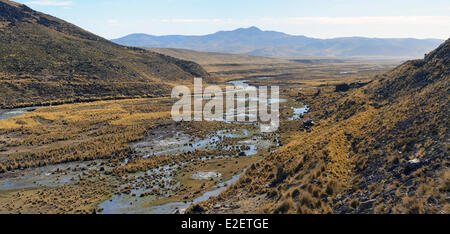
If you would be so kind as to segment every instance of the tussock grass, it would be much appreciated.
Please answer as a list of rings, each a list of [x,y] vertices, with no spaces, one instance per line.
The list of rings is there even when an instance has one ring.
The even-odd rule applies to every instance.
[[[73,161],[90,160],[101,158],[122,158],[131,153],[128,143],[143,138],[147,130],[169,119],[169,111],[165,101],[161,105],[160,100],[144,99],[137,100],[103,101],[90,103],[70,104],[53,107],[46,107],[11,119],[0,121],[0,130],[7,138],[5,151],[0,152],[0,168],[4,171]]]

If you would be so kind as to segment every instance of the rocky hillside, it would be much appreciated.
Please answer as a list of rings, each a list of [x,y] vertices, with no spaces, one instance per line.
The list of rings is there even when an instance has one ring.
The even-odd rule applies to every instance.
[[[287,138],[285,146],[259,163],[252,166],[238,182],[220,196],[193,208],[189,212],[229,213],[227,212],[275,213],[450,213],[449,199],[450,195],[449,145],[450,39],[422,60],[410,61],[379,77],[367,85],[344,92],[322,87],[320,92],[309,93],[305,90],[298,94],[298,99],[309,104],[312,110],[305,118],[311,118],[316,123],[311,128],[300,121],[295,125],[298,130]]]
[[[66,102],[130,97],[157,96],[169,94],[171,85],[184,82],[189,82],[196,76],[210,78],[209,74],[200,66],[195,63],[181,60],[136,48],[120,46],[86,31],[76,26],[53,17],[33,10],[24,5],[4,0],[0,0],[0,107],[12,107],[22,105],[35,105]]]

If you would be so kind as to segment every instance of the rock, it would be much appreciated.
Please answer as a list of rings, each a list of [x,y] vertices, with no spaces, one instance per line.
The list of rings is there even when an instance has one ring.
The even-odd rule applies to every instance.
[[[421,162],[420,159],[416,158],[414,159],[413,159],[409,161],[408,162],[408,163],[413,164],[417,164]]]
[[[396,165],[400,164],[399,163],[399,158],[395,158],[392,163]]]
[[[177,208],[176,210],[171,213],[173,214],[181,214],[179,209]]]
[[[430,204],[437,204],[437,202],[435,198],[431,197],[430,196],[427,200],[427,203]]]
[[[205,210],[201,205],[197,204],[198,205],[194,205],[191,210],[192,213],[197,214],[204,212]]]
[[[353,135],[349,132],[345,132],[344,134],[348,139],[352,139],[353,137]]]
[[[362,211],[367,210],[373,207],[373,205],[376,201],[376,199],[371,199],[373,200],[370,200],[360,203],[359,209]]]
[[[314,121],[310,119],[303,121],[304,127],[309,127],[307,128],[314,126]]]
[[[414,159],[413,159],[409,161],[408,161],[404,169],[404,173],[407,175],[408,175],[413,172],[420,168],[422,165],[420,159],[416,159],[418,158]]]

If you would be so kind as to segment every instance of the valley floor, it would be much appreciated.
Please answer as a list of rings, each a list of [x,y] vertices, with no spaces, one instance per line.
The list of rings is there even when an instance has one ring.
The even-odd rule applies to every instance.
[[[192,122],[174,123],[170,117],[170,110],[175,100],[164,98],[150,98],[71,104],[50,107],[2,111],[0,125],[0,213],[167,213],[182,212],[192,204],[206,201],[209,197],[240,190],[231,184],[246,177],[246,169],[254,167],[292,141],[292,137],[303,133],[297,133],[303,126],[303,103],[309,104],[311,98],[322,90],[333,90],[335,84],[344,82],[362,85],[374,75],[386,71],[394,63],[331,62],[319,62],[311,64],[289,61],[286,69],[278,64],[209,65],[223,82],[243,77],[251,85],[281,85],[281,97],[287,101],[281,104],[282,125],[279,131],[273,134],[261,134],[256,124],[230,124],[222,122]],[[255,195],[246,201],[229,199],[225,201],[209,200],[215,202],[210,212],[221,212],[246,213],[265,212],[252,207],[261,207],[272,201],[255,191]],[[336,174],[345,183],[350,184],[346,172],[348,165],[336,155]],[[299,96],[300,91],[311,96]]]

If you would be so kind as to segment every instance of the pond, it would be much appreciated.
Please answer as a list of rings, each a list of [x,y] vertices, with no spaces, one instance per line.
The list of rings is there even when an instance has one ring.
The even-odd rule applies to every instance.
[[[24,108],[8,109],[0,109],[0,121],[3,120],[12,118],[35,110],[38,107],[28,107]]]

